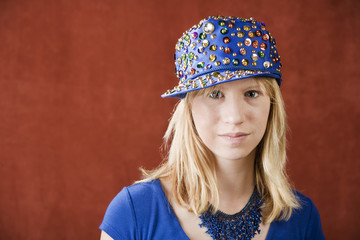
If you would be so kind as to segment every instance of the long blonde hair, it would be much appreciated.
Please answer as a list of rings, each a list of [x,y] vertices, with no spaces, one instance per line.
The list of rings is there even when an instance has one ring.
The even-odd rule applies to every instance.
[[[164,177],[169,177],[171,182],[175,201],[186,208],[198,215],[209,209],[209,202],[216,210],[219,203],[219,194],[215,172],[214,157],[212,153],[204,144],[197,134],[193,121],[191,111],[191,98],[202,91],[210,91],[205,89],[189,94],[177,104],[170,121],[166,132],[164,136],[164,143],[167,154],[162,164],[156,169],[149,171],[141,169],[144,175],[142,182]],[[270,98],[271,102],[269,117],[266,130],[263,138],[258,145],[256,150],[255,165],[255,175],[256,185],[265,203],[263,211],[263,215],[264,221],[269,223],[276,219],[287,219],[291,216],[293,208],[298,208],[299,204],[292,190],[285,172],[286,154],[286,117],[283,100],[278,86],[275,79],[269,78],[256,78],[257,82],[265,89]]]

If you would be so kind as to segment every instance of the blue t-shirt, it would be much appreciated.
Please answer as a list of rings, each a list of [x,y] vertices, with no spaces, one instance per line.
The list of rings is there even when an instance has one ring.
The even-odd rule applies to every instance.
[[[149,182],[136,184],[129,187],[125,187],[112,201],[108,207],[101,225],[100,229],[105,232],[115,240],[160,240],[164,239],[181,240],[189,240],[182,228],[166,197],[159,180],[154,180]],[[294,210],[289,221],[275,221],[271,223],[266,240],[295,240],[299,239],[318,240],[325,239],[322,231],[319,213],[311,200],[300,193],[296,192],[297,196],[299,197],[302,208]]]

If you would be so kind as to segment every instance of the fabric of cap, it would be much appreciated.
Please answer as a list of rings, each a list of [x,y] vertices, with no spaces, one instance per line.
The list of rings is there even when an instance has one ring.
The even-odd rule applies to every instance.
[[[251,18],[249,19],[230,17],[217,16],[201,20],[199,24],[194,26],[183,34],[176,44],[175,49],[175,73],[179,81],[178,85],[164,93],[161,97],[167,97],[184,98],[187,92],[194,91],[227,82],[252,77],[268,77],[275,78],[280,86],[281,82],[281,69],[280,57],[277,50],[275,40],[272,36],[266,29],[265,24],[257,21]]]

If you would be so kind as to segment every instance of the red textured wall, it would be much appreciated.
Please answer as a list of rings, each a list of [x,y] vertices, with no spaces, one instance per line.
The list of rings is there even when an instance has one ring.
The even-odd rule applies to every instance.
[[[358,187],[360,182],[359,169],[359,61],[360,27],[359,0],[250,1],[140,0],[129,1],[109,0],[57,0],[1,0],[0,6],[0,239],[99,239],[98,228],[108,203],[123,186],[130,184],[139,177],[138,166],[155,167],[160,161],[159,147],[175,100],[159,98],[163,92],[176,84],[173,61],[174,45],[182,32],[207,16],[220,14],[255,18],[265,22],[277,41],[283,64],[283,79],[282,91],[286,102],[291,130],[289,134],[289,174],[296,188],[311,197],[319,209],[327,239],[357,239],[360,232],[358,222],[360,199]]]

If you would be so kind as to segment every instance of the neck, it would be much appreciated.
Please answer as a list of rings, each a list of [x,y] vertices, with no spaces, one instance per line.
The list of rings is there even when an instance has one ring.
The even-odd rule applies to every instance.
[[[239,211],[246,205],[250,198],[253,192],[255,184],[254,164],[255,156],[255,150],[246,157],[242,159],[233,160],[217,159],[216,162],[216,170],[219,192],[220,201],[219,208],[222,211],[226,213],[231,214],[235,213]]]

